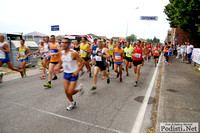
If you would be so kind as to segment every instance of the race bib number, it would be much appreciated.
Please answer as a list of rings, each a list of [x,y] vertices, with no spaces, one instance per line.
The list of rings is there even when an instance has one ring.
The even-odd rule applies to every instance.
[[[5,59],[5,54],[1,49],[0,52],[0,59]]]
[[[86,52],[82,50],[81,49],[81,54],[86,54]]]
[[[130,51],[126,51],[126,55],[129,55],[130,53]]]
[[[115,56],[116,60],[120,60],[121,58],[121,56]]]
[[[96,50],[93,50],[93,54],[96,54],[97,53]]]
[[[113,50],[113,47],[109,47],[109,50]]]
[[[147,48],[150,50],[151,50],[151,48]]]
[[[155,51],[155,53],[160,53],[157,51]]]
[[[137,53],[135,55],[136,58],[140,58],[141,56],[141,54]]]
[[[64,66],[66,71],[67,69],[68,71],[71,70],[71,67],[69,63],[66,63]]]
[[[100,56],[96,56],[96,61],[102,61],[102,57]]]
[[[25,53],[24,52],[20,52],[20,56],[23,57],[25,56]]]

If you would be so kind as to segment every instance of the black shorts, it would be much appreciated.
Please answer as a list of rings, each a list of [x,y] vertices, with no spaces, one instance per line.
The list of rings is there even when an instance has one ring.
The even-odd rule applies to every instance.
[[[164,56],[168,56],[168,52],[166,52],[165,51]]]
[[[131,57],[125,57],[125,58],[128,62],[132,62],[133,61]]]
[[[106,63],[102,62],[96,62],[95,65],[96,66],[100,68],[102,72],[103,71],[106,70]]]
[[[187,54],[187,56],[190,60],[191,56],[191,53]]]
[[[90,61],[90,57],[84,57],[86,58],[81,57],[87,62],[89,59]]]
[[[154,56],[154,59],[159,58],[159,56]]]
[[[59,63],[60,62],[49,62],[55,65]]]
[[[142,65],[142,60],[138,60],[140,61],[133,61],[134,66]]]

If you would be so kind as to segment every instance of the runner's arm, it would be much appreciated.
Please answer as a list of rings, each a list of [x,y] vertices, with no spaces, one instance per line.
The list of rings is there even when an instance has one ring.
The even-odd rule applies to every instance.
[[[41,46],[37,51],[33,52],[34,54],[39,53],[39,52],[41,48]]]
[[[92,52],[92,49],[90,45],[87,45],[87,51],[84,52],[87,52],[88,54]]]
[[[121,51],[123,51],[122,54],[123,59],[125,56],[124,50]]]
[[[31,55],[31,52],[29,48],[27,47],[26,46],[26,51],[29,53],[24,57],[26,58]]]
[[[133,57],[135,56],[134,52],[135,54],[135,48],[133,48],[133,50],[131,54],[132,58]]]
[[[110,54],[108,49],[104,49],[106,50],[104,51],[106,55],[102,55],[102,57],[106,58],[110,58]]]
[[[76,52],[73,52],[74,58],[76,60],[81,63],[78,65],[78,68],[76,72],[74,72],[72,76],[77,76],[79,72],[83,67],[85,63],[86,62],[82,59],[84,58],[80,58],[82,57]]]
[[[4,46],[5,49],[4,50],[1,46],[0,49],[1,50],[8,54],[10,53],[10,49],[8,43],[5,43]]]
[[[148,50],[149,49],[144,48],[143,51],[146,56],[147,56]]]

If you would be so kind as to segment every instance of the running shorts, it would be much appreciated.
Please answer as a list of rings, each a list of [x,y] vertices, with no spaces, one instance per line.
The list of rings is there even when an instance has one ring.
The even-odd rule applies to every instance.
[[[134,66],[142,65],[142,60],[138,60],[140,61],[133,61]]]
[[[6,63],[10,62],[10,59],[8,58],[6,59],[0,59],[0,60],[2,63]]]
[[[159,58],[159,56],[154,56],[154,59]]]
[[[59,63],[60,62],[49,62],[55,65]]]
[[[90,61],[90,57],[84,57],[86,58],[81,57],[87,62],[89,59]]]
[[[125,57],[125,58],[128,62],[132,62],[133,61],[131,57]]]
[[[114,64],[118,65],[122,65],[124,63],[122,62],[114,62]]]
[[[20,62],[28,61],[28,58],[24,59],[20,59]]]
[[[65,73],[64,71],[63,78],[63,79],[73,82],[73,81],[77,81],[78,79],[78,75],[74,77],[73,75],[72,77],[73,73]]]
[[[102,71],[105,70],[106,70],[106,65],[102,62],[96,62],[95,66],[99,67]]]

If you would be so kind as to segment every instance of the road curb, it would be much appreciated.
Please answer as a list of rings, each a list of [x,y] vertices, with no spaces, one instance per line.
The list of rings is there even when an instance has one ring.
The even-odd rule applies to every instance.
[[[157,111],[157,115],[155,129],[155,133],[160,133],[160,121],[162,120],[163,116],[161,113],[163,112],[163,108],[164,106],[163,105],[164,101],[164,97],[162,97],[163,93],[163,91],[162,91],[164,88],[164,78],[165,66],[163,60],[162,61],[162,68],[161,79],[159,91],[159,97]]]

